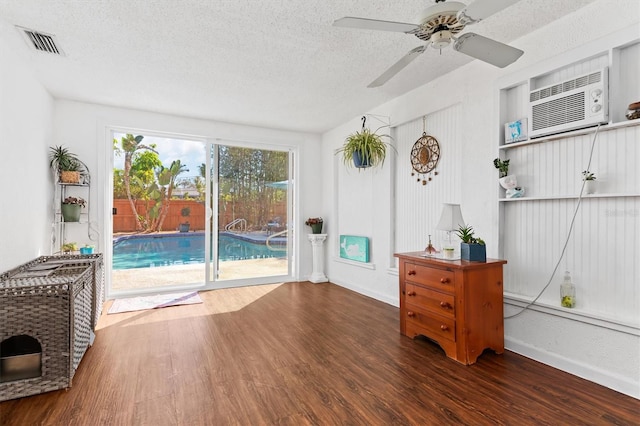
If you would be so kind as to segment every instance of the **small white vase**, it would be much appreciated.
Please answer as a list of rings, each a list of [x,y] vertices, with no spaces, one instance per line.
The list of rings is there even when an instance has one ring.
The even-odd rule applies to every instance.
[[[587,194],[594,194],[596,191],[596,181],[594,180],[586,180],[585,182],[584,189],[584,193]]]

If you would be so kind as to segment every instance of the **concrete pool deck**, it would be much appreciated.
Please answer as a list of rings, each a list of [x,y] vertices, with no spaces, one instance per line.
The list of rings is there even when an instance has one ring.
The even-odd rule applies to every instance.
[[[205,270],[204,263],[199,264],[192,264],[117,270],[112,270],[112,291],[135,290],[156,287],[154,288],[194,284],[202,284],[205,280]],[[220,262],[219,280],[226,280],[267,276],[287,275],[287,259],[269,258],[254,259]]]

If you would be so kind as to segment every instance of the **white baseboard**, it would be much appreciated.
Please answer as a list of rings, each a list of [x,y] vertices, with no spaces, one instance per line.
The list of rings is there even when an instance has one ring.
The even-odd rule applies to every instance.
[[[640,400],[640,385],[625,377],[620,377],[585,364],[577,362],[529,345],[520,341],[514,340],[505,335],[505,348],[526,357],[561,370],[593,382],[627,395]]]
[[[399,307],[399,303],[397,299],[391,298],[381,293],[370,290],[372,289],[352,285],[352,284],[334,280],[335,279],[330,279],[331,282],[335,284],[353,291],[372,298],[386,303],[395,307]]]

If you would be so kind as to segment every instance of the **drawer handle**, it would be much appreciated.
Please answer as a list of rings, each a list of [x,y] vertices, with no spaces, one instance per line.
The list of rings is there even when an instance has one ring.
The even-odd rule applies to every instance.
[[[415,313],[411,311],[408,311],[407,314],[408,317],[414,317],[415,315]]]
[[[408,273],[408,275],[416,275],[416,271],[414,270],[409,270]]]
[[[441,301],[440,304],[441,307],[446,309],[450,309],[451,307],[451,305],[447,302]]]
[[[449,281],[449,279],[448,278],[444,278],[444,277],[440,279],[440,282],[443,283],[448,283]]]
[[[445,331],[449,329],[448,326],[444,325],[441,325],[440,328],[442,331]]]
[[[407,292],[407,295],[410,296],[415,296],[416,294],[416,292],[414,291],[411,291]]]

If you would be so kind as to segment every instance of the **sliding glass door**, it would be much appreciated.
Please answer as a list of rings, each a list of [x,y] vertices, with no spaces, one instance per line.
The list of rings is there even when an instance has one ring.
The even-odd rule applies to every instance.
[[[289,151],[217,144],[210,147],[210,185],[211,226],[209,247],[211,251],[210,281],[219,281],[218,286],[225,286],[233,282],[248,284],[253,283],[272,282],[278,277],[291,277],[291,223],[292,211],[290,194],[292,187],[291,171],[292,155]]]
[[[203,172],[206,152],[204,142],[143,133],[113,132],[114,154],[112,215],[112,256],[111,293],[140,293],[170,291],[204,285],[205,275],[205,213],[206,193]]]
[[[215,288],[273,282],[292,276],[291,259],[292,176],[291,169],[293,154],[289,150],[265,149],[254,145],[238,146],[143,133],[129,133],[113,131],[114,155],[112,213],[112,264],[109,295],[178,291],[182,289]]]

